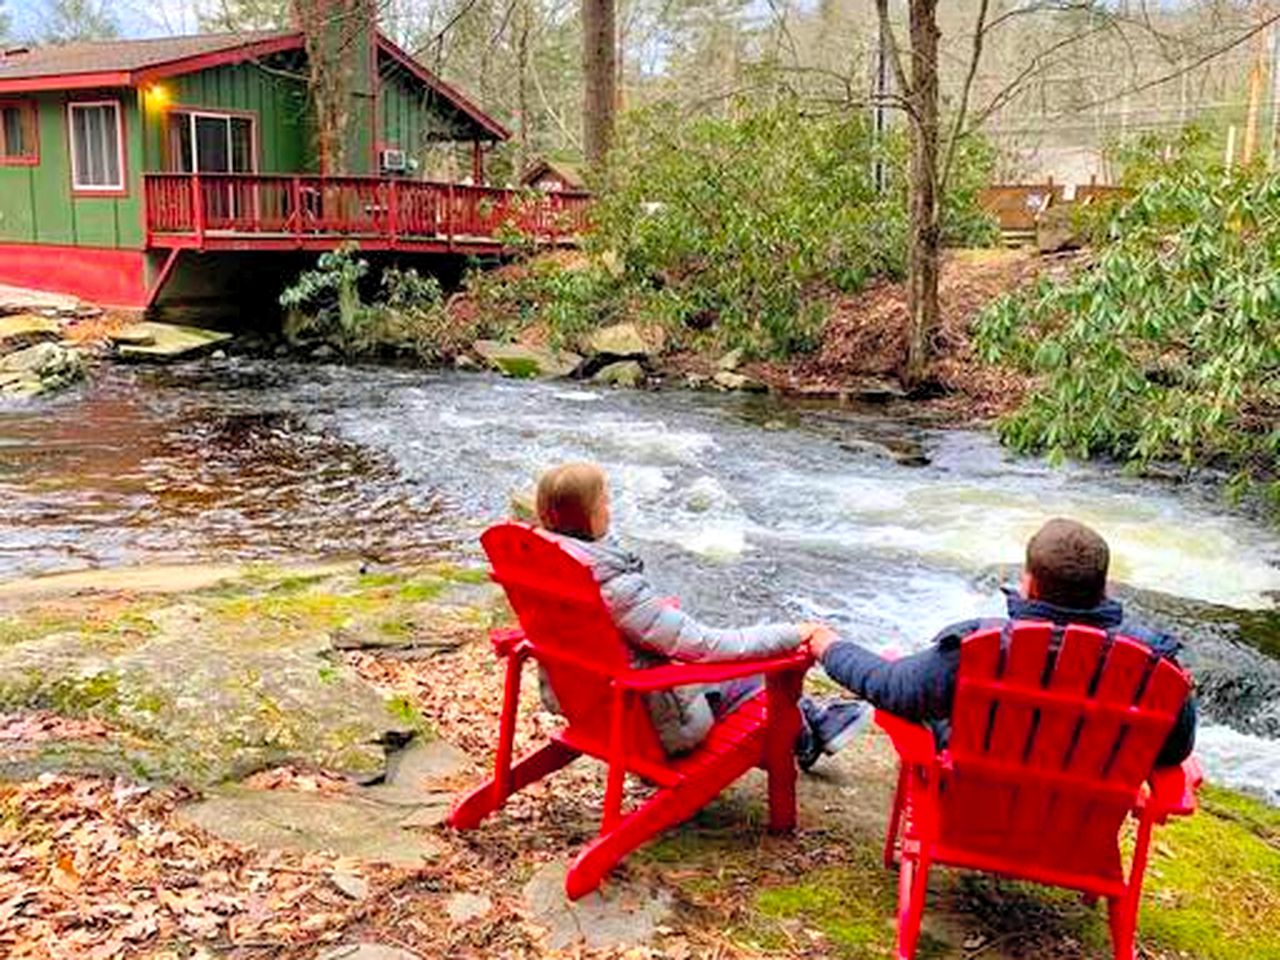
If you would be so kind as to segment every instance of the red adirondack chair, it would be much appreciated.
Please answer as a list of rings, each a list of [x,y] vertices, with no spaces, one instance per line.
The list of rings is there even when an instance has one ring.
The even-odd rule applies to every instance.
[[[930,729],[878,710],[877,721],[892,739],[900,759],[899,781],[885,847],[886,867],[900,854],[898,959],[912,960],[924,911],[928,871],[935,864],[975,869],[1078,890],[1088,899],[1107,898],[1115,960],[1133,960],[1140,893],[1153,827],[1173,815],[1193,814],[1201,774],[1192,758],[1180,767],[1153,770],[1154,761],[1191,687],[1186,674],[1136,641],[1075,624],[1064,629],[1056,655],[1052,655],[1053,624],[1018,621],[1003,638],[1000,627],[978,631],[963,640],[949,747],[938,752]],[[1131,812],[1139,822],[1127,879],[1122,864],[1118,834]]]
[[[509,523],[493,527],[481,537],[496,582],[503,586],[521,627],[492,633],[496,654],[507,659],[504,697],[494,775],[455,804],[448,822],[458,829],[474,828],[513,793],[587,753],[609,764],[600,834],[577,856],[566,877],[566,893],[574,900],[597,888],[606,874],[628,853],[663,830],[689,818],[745,772],[759,766],[767,771],[771,831],[791,831],[796,821],[794,742],[800,723],[797,701],[810,658],[805,652],[761,660],[707,664],[672,664],[644,670],[632,669],[628,649],[611,620],[590,570],[550,538],[524,525]],[[690,684],[710,683],[764,674],[767,689],[722,719],[694,752],[669,759],[656,736],[643,694]],[[523,663],[530,656],[544,668],[568,727],[513,765],[511,761]],[[659,790],[637,808],[623,815],[622,806],[624,777],[629,772],[656,784]]]

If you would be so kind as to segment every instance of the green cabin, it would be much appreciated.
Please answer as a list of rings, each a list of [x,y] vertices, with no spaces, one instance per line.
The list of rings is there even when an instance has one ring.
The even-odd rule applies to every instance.
[[[520,211],[521,226],[559,237],[580,225],[585,197],[550,198],[533,210],[516,193],[484,186],[484,150],[510,136],[505,128],[370,25],[357,37],[341,176],[318,153],[303,33],[289,31],[81,43],[5,51],[0,58],[0,283],[71,293],[112,307],[145,308],[155,302],[180,263],[208,264],[218,252],[237,255],[326,250],[353,240],[363,249],[421,255],[500,253],[503,233]],[[470,145],[470,168],[466,177],[426,180],[421,174],[426,151],[443,142]]]

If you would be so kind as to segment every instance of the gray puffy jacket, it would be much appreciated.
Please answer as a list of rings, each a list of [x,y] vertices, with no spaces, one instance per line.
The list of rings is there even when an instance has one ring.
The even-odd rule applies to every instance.
[[[793,649],[802,642],[798,627],[792,624],[762,625],[738,629],[721,629],[704,625],[688,614],[665,603],[644,574],[642,560],[612,540],[586,541],[552,534],[569,553],[589,567],[601,589],[601,595],[615,625],[633,650],[633,665],[638,668],[654,667],[674,660],[692,662],[730,661],[765,657]],[[650,712],[658,737],[669,754],[679,754],[694,748],[704,739],[715,721],[702,685],[693,685],[647,695]],[[541,685],[543,703],[552,711],[559,712],[554,697],[545,680]]]

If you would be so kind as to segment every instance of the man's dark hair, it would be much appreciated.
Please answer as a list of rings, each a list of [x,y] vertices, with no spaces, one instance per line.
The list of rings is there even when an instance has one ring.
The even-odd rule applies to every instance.
[[[1104,600],[1109,561],[1109,548],[1103,537],[1082,523],[1063,518],[1056,518],[1046,523],[1029,541],[1026,550],[1026,568],[1035,580],[1038,598],[1061,607],[1084,609],[1095,607]]]

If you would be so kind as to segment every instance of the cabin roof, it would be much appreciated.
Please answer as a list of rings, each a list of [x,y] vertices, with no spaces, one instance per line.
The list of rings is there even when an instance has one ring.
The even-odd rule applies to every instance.
[[[147,39],[92,41],[29,48],[11,47],[0,54],[0,95],[47,90],[64,90],[138,86],[159,79],[303,48],[303,36],[298,31],[258,31]],[[511,134],[501,123],[489,116],[460,91],[445,82],[379,32],[377,40],[379,52],[400,64],[414,79],[430,89],[474,123],[484,134],[496,140],[507,140]]]
[[[113,72],[128,73],[169,65],[208,54],[255,50],[266,42],[298,39],[299,34],[289,31],[260,31],[127,40],[87,41],[45,46],[8,48],[0,58],[0,83],[10,80],[73,76]]]
[[[585,189],[585,181],[577,167],[571,164],[539,157],[532,161],[520,176],[519,181],[520,185],[530,185],[545,174],[550,174],[560,179],[567,186],[575,190]]]

